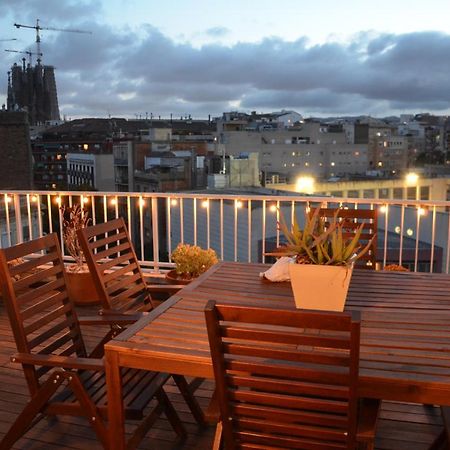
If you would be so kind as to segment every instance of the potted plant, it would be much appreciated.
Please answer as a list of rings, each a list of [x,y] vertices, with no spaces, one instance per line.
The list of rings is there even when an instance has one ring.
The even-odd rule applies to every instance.
[[[171,259],[175,264],[175,269],[168,272],[166,276],[169,280],[173,281],[179,284],[187,284],[218,262],[216,252],[212,249],[205,250],[198,246],[180,243],[171,255]]]
[[[72,207],[64,206],[60,208],[62,216],[62,227],[64,246],[75,262],[66,267],[67,283],[68,292],[70,297],[75,304],[82,305],[94,304],[100,302],[94,283],[93,279],[86,264],[83,252],[77,236],[77,230],[88,226],[91,221],[87,210],[76,204]]]
[[[337,311],[343,311],[353,268],[353,263],[367,252],[375,236],[362,249],[359,241],[364,224],[361,224],[350,238],[345,238],[345,227],[346,221],[338,219],[339,210],[337,210],[329,224],[325,224],[325,219],[320,217],[320,207],[305,216],[305,226],[302,231],[295,219],[291,229],[287,225],[282,215],[280,215],[279,227],[286,237],[287,244],[279,248],[272,255],[293,257],[294,263],[289,265],[291,283],[297,308]]]

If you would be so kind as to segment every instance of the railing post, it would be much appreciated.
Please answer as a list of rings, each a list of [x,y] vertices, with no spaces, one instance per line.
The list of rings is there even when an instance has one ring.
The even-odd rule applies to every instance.
[[[20,194],[13,194],[14,198],[15,221],[16,223],[16,239],[17,243],[22,243],[23,241],[23,234],[22,219],[21,215],[20,198]]]
[[[152,225],[153,247],[154,270],[159,273],[159,237],[158,214],[158,197],[151,197],[151,203]]]

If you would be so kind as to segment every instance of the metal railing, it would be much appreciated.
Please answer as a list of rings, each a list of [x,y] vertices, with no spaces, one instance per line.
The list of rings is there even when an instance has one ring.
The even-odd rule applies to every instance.
[[[283,240],[277,225],[281,213],[289,221],[296,217],[301,224],[306,208],[321,206],[376,209],[378,213],[378,251],[377,258],[381,266],[391,263],[408,266],[411,270],[449,273],[450,257],[450,217],[448,213],[450,202],[400,200],[356,199],[279,195],[212,195],[205,192],[198,194],[176,193],[69,192],[29,191],[0,191],[0,245],[4,247],[35,238],[47,233],[56,232],[62,237],[62,218],[60,207],[66,205],[82,204],[95,224],[121,216],[126,220],[138,257],[143,265],[157,272],[171,267],[170,254],[180,242],[214,248],[221,260],[253,262],[269,262],[264,255]]]

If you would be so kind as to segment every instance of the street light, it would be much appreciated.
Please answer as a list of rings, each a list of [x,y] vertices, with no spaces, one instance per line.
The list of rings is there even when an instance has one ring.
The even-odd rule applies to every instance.
[[[315,181],[313,177],[307,176],[302,176],[297,179],[296,184],[296,191],[300,193],[311,194],[315,193],[314,192],[314,187]]]
[[[406,175],[405,181],[406,179],[406,186],[411,187],[415,186],[416,188],[416,200],[419,200],[420,198],[419,176],[416,172],[411,172]]]

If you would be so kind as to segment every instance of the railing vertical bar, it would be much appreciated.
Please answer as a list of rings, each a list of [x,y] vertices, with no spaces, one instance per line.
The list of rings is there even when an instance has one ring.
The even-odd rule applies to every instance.
[[[167,239],[168,257],[168,261],[171,262],[172,245],[171,238],[171,232],[172,234],[171,227],[171,198],[167,197],[166,201],[167,205],[166,207],[167,213]]]
[[[384,238],[384,242],[383,261],[383,268],[386,266],[387,262],[387,255],[388,235],[388,222],[389,208],[387,204],[385,206],[385,222],[384,226],[385,226]]]
[[[131,220],[132,220],[131,211],[131,199],[130,195],[127,195],[126,200],[127,198],[127,220],[128,228],[130,235],[133,241],[133,230]]]
[[[96,207],[95,202],[96,198],[95,196],[91,196],[91,202],[92,220],[92,224],[95,225],[96,225]]]
[[[49,232],[52,233],[53,233],[52,214],[52,210],[51,197],[48,193],[47,196],[47,200],[48,214],[49,228]]]
[[[211,204],[209,198],[207,201],[207,207],[206,211],[207,215],[207,247],[209,250],[210,246],[210,212]]]
[[[103,198],[103,208],[104,222],[106,222],[108,221],[107,204],[107,200],[108,202],[106,195],[104,195]]]
[[[223,261],[224,257],[224,203],[222,197],[220,200],[220,248],[221,258]]]
[[[180,239],[181,243],[184,243],[184,205],[183,198],[180,198]]]
[[[263,200],[262,215],[262,262],[265,263],[265,257],[266,247],[265,243],[266,235],[266,200]]]
[[[253,202],[249,199],[247,203],[248,211],[248,262],[252,262],[251,254],[252,248],[252,211],[251,207]]]
[[[449,274],[450,258],[450,211],[447,211],[448,216],[447,235],[448,233],[447,246],[446,265],[446,273]]]
[[[28,223],[29,233],[29,239],[32,240],[34,236],[33,235],[32,222],[31,211],[30,194],[26,194],[26,198],[27,214]]]
[[[431,274],[433,272],[434,264],[434,254],[435,238],[436,218],[436,206],[433,206],[432,223],[432,228],[431,247],[431,253],[430,270]]]
[[[60,238],[62,255],[64,258],[65,254],[65,249],[63,235],[63,220],[62,211],[60,206],[62,203],[62,199],[61,195],[59,195],[60,201],[58,209],[59,226]]]
[[[278,225],[280,218],[280,203],[281,202],[277,201],[276,206],[276,219],[277,223],[276,230],[276,246],[279,247],[280,243],[280,230],[278,226]]]
[[[16,225],[16,240],[19,244],[23,242],[23,228],[22,224],[21,205],[20,194],[13,194],[14,206],[14,210]]]
[[[291,229],[294,223],[295,217],[295,201],[291,201],[291,221],[290,219],[291,225]]]
[[[72,207],[73,205],[73,201],[71,193],[68,198],[69,203],[69,207]]]
[[[237,255],[238,234],[238,217],[237,210],[238,210],[237,206],[237,202],[238,201],[234,200],[234,260],[235,262],[238,260]]]
[[[417,272],[418,266],[418,257],[419,243],[420,223],[420,215],[419,211],[421,207],[417,206],[416,215],[417,213],[416,230],[416,234],[415,253],[414,268],[414,272]]]
[[[40,195],[36,195],[37,209],[38,228],[39,236],[37,237],[42,237],[43,235],[43,227],[41,209],[41,204]]]
[[[159,273],[159,234],[158,211],[158,197],[151,197],[151,210],[152,224],[153,252],[154,268],[155,272]]]
[[[404,228],[405,206],[403,205],[402,205],[401,210],[401,217],[400,230],[399,257],[399,263],[400,267],[402,265],[403,249]]]
[[[9,208],[8,204],[9,202],[9,198],[7,194],[4,194],[5,211],[6,219],[6,225],[8,242],[8,246],[12,246],[11,231],[10,216],[9,212]]]
[[[115,218],[118,219],[119,217],[119,209],[118,211],[119,205],[118,196],[115,196]]]
[[[140,249],[141,261],[144,261],[144,233],[143,212],[143,199],[141,195],[139,198],[139,218],[140,238]]]
[[[195,197],[193,200],[193,215],[194,241],[194,245],[197,245],[197,200]]]

